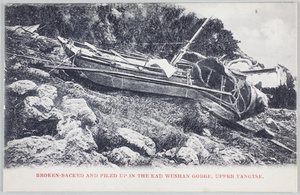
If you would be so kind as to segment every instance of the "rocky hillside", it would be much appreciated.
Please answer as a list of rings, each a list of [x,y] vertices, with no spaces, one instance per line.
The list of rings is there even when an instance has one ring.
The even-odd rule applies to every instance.
[[[71,64],[57,40],[45,37],[19,29],[6,31],[6,53],[5,90],[6,96],[5,109],[5,167],[66,165],[71,166],[107,166],[112,167],[143,166],[150,167],[202,165],[256,165],[279,164],[296,164],[296,115],[295,111],[280,109],[270,109],[256,116],[240,122],[240,126],[223,124],[203,109],[199,103],[192,100],[109,89],[97,85],[91,82],[80,72],[59,71],[55,69],[45,70],[41,68],[44,64],[56,65]],[[246,126],[251,127],[251,132]]]

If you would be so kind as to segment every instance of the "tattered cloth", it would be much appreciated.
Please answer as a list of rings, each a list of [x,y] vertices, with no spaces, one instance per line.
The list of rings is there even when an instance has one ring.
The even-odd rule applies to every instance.
[[[175,67],[170,64],[169,63],[166,59],[150,59],[147,64],[148,65],[150,66],[157,65],[161,68],[162,68],[167,77],[169,78],[177,71]]]

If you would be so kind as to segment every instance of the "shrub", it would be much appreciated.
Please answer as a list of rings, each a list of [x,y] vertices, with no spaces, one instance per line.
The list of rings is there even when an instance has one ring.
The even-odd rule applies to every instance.
[[[269,101],[269,107],[274,108],[282,108],[291,109],[295,110],[296,108],[297,96],[296,92],[293,88],[289,88],[285,86],[280,86],[276,88],[263,88],[262,91],[263,92],[268,95]]]

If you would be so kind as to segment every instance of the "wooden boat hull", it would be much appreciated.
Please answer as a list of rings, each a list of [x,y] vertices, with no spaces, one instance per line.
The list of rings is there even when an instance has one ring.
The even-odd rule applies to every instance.
[[[82,70],[88,78],[90,80],[97,84],[108,87],[125,90],[138,91],[136,92],[150,93],[193,99],[200,102],[202,106],[206,108],[211,113],[217,117],[227,121],[233,121],[240,120],[249,116],[255,114],[257,105],[262,103],[258,102],[258,94],[254,93],[255,89],[251,86],[247,87],[247,92],[251,95],[247,103],[247,107],[251,108],[251,110],[247,109],[244,113],[239,112],[235,106],[229,102],[223,101],[225,99],[230,100],[232,95],[231,93],[224,91],[220,91],[189,84],[189,78],[185,75],[176,74],[172,77],[168,77],[159,69],[152,68],[142,66],[146,62],[138,61],[136,65],[125,62],[121,58],[117,59],[117,64],[115,59],[109,60],[95,56],[86,54],[77,48],[74,49],[74,44],[69,44],[63,40],[63,44],[68,55],[72,56],[72,60],[75,65],[81,69],[69,68],[75,70]],[[69,69],[66,66],[65,69]]]
[[[156,82],[150,82],[150,81],[137,78],[119,75],[110,75],[108,74],[85,71],[85,75],[92,81],[97,84],[104,86],[118,89],[135,91],[139,92],[166,95],[176,97],[187,98],[196,100],[200,102],[207,109],[213,114],[217,117],[227,120],[232,121],[239,120],[240,118],[234,111],[234,110],[228,107],[224,108],[218,100],[207,92],[201,91],[201,92],[195,89],[184,87],[168,85],[162,83]],[[75,63],[78,67],[89,68],[103,69],[108,68],[104,65],[101,65],[97,63],[89,61],[76,57],[75,59]],[[210,99],[215,98],[216,103]]]

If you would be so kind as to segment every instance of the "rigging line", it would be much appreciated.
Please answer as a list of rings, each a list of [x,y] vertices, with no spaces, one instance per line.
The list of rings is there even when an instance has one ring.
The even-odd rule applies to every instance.
[[[155,45],[164,45],[168,44],[172,45],[173,43],[173,45],[180,44],[184,44],[187,42],[177,42],[163,43],[158,42],[154,43],[149,42],[151,43],[145,42],[138,42],[135,44],[140,44]]]
[[[33,57],[24,55],[16,54],[17,53],[4,52],[11,55],[14,55],[27,58],[32,59],[41,60],[42,61],[54,63],[52,61],[44,59]]]
[[[58,67],[62,65],[63,64],[65,64],[63,63],[69,60],[78,54],[75,54],[70,57],[65,59],[60,63],[52,69],[49,71],[49,73],[56,69]]]
[[[71,58],[71,57],[75,57],[73,56],[70,57],[70,58],[66,59],[59,63],[60,62],[56,62],[44,59],[34,57],[23,55],[12,53],[8,52],[4,52],[8,54],[17,56],[26,58],[38,60],[51,63],[54,64],[59,64],[54,68],[50,71],[50,72],[54,70],[56,68],[57,68],[62,65],[69,65],[65,63],[65,61]]]

